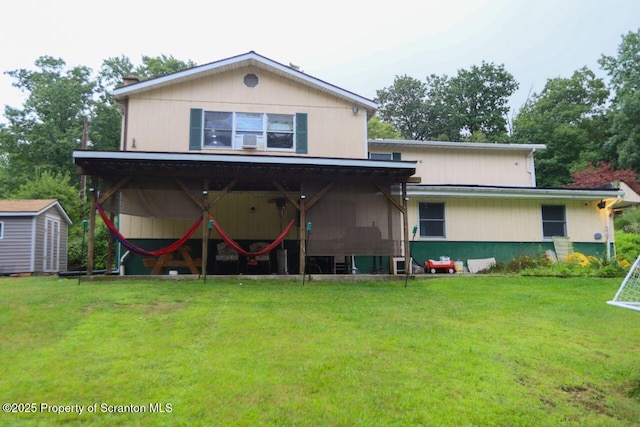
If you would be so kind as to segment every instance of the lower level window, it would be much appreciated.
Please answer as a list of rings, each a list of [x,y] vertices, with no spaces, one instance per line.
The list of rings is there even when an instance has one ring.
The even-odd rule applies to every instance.
[[[566,214],[564,205],[542,205],[542,216],[543,238],[561,237],[567,237],[566,226]]]
[[[445,230],[445,208],[444,203],[419,203],[419,221],[420,237],[433,237],[442,238],[446,237]]]
[[[4,229],[4,222],[0,222],[0,239],[4,238],[3,237]]]

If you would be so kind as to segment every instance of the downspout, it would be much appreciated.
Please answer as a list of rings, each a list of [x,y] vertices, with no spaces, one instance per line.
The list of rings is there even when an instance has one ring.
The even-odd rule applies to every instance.
[[[124,262],[130,253],[130,251],[126,251],[124,255],[120,258],[120,264],[119,269],[118,271],[120,276],[124,276],[125,274],[125,269]]]
[[[536,187],[536,178],[534,160],[534,155],[537,149],[533,148],[529,154],[527,156],[526,164],[526,168],[527,172],[531,175],[530,181],[531,187]]]
[[[129,98],[127,97],[124,101],[122,105],[123,105],[123,137],[122,135],[123,141],[122,150],[127,151],[128,126],[129,104]]]
[[[613,211],[611,207],[620,201],[623,195],[618,194],[615,201],[610,204],[605,206],[606,220],[606,232],[607,260],[611,259],[611,245],[612,241],[610,233],[611,228],[611,219],[613,215]],[[615,244],[615,239],[613,242],[615,246]],[[615,253],[615,247],[614,248]]]

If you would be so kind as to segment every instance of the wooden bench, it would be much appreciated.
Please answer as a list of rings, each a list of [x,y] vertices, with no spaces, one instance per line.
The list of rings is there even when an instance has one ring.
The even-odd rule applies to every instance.
[[[143,264],[147,267],[153,267],[149,275],[164,275],[167,268],[188,267],[191,273],[196,275],[200,274],[197,267],[202,267],[202,259],[193,259],[191,256],[191,248],[184,246],[173,252],[152,258],[143,258]]]

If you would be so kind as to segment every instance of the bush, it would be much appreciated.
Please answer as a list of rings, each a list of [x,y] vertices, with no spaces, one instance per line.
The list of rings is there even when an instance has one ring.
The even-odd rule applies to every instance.
[[[615,229],[622,231],[626,233],[640,233],[640,209],[636,208],[626,210],[614,220]]]
[[[484,273],[519,274],[525,276],[587,277],[620,277],[625,275],[631,265],[625,260],[619,260],[614,258],[608,259],[604,256],[600,257],[596,256],[586,256],[580,252],[575,252],[569,255],[566,262],[553,262],[544,254],[534,257],[526,255],[520,255],[514,258],[506,264],[499,262],[489,269],[481,272]]]
[[[616,245],[617,259],[621,260],[625,260],[631,263],[633,263],[640,254],[640,235],[638,234],[630,233],[622,231],[615,231],[615,237]]]

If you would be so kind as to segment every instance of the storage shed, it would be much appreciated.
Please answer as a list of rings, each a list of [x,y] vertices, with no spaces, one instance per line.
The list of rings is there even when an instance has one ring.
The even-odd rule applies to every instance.
[[[27,273],[52,273],[63,272],[67,270],[68,231],[71,221],[59,202],[53,198],[43,200],[0,200],[0,274]]]

